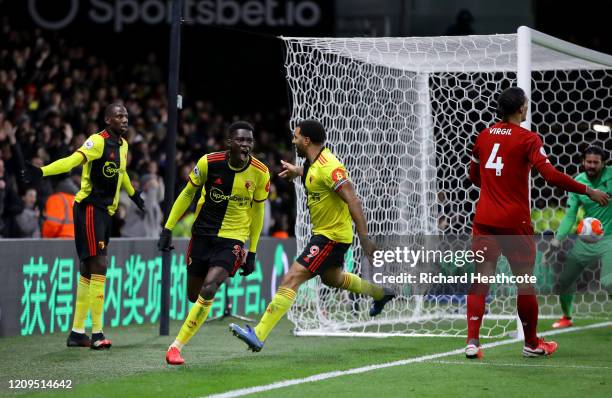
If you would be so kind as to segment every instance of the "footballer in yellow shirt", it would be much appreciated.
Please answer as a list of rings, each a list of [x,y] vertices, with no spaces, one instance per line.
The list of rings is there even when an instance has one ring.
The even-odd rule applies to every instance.
[[[79,165],[83,165],[80,191],[76,194],[73,210],[73,217],[75,229],[75,243],[81,263],[72,330],[67,340],[67,347],[90,347],[94,349],[110,348],[112,343],[104,337],[102,329],[104,301],[105,279],[107,268],[107,251],[112,225],[112,216],[117,209],[121,187],[125,190],[140,210],[144,212],[144,201],[132,186],[126,172],[128,144],[125,138],[128,130],[128,113],[122,103],[116,102],[106,106],[105,117],[106,128],[98,134],[91,135],[78,150],[69,156],[58,160],[39,169],[31,165],[21,172],[25,181],[35,182],[38,178],[66,173]],[[85,321],[91,308],[92,334],[91,340],[85,333]]]
[[[191,203],[197,191],[202,191],[196,209],[196,218],[192,228],[192,238],[187,249],[188,298],[194,303],[178,335],[166,352],[166,362],[171,365],[180,365],[184,363],[181,353],[182,348],[193,336],[206,319],[218,288],[228,277],[232,277],[239,268],[243,269],[241,275],[245,276],[254,271],[257,246],[264,220],[264,202],[268,196],[270,181],[268,167],[251,155],[254,143],[252,126],[248,122],[240,121],[232,124],[228,130],[228,151],[207,154],[201,157],[190,174],[186,185],[173,206],[158,243],[159,250],[170,250],[171,232],[177,222]],[[244,260],[243,245],[249,238],[249,251]]]
[[[256,327],[252,328],[248,325],[243,327],[230,323],[230,330],[254,351],[261,351],[268,335],[280,319],[289,309],[295,300],[298,287],[308,280],[319,275],[323,283],[329,286],[372,297],[374,301],[370,311],[370,316],[376,316],[382,311],[386,303],[395,297],[391,290],[373,284],[352,273],[343,272],[344,257],[353,240],[352,226],[353,222],[366,256],[371,260],[375,247],[368,237],[366,220],[361,205],[345,167],[325,145],[326,133],[324,126],[316,120],[306,120],[299,123],[294,132],[293,143],[299,156],[307,159],[302,168],[282,161],[283,170],[279,175],[284,178],[291,179],[300,176],[307,195],[307,203],[312,224],[312,235],[304,250],[297,258],[283,278],[279,289]]]

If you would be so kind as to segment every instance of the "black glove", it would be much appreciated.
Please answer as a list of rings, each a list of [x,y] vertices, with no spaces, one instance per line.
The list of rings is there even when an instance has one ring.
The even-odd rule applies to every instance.
[[[247,276],[254,272],[255,268],[256,253],[250,252],[248,252],[245,263],[241,266],[242,271],[241,269],[240,275],[243,276]]]
[[[172,239],[172,233],[169,229],[165,228],[164,227],[162,231],[160,234],[160,238],[159,238],[157,246],[159,251],[169,252],[174,249],[174,247],[171,243]]]
[[[140,210],[144,212],[145,210],[145,203],[141,196],[142,191],[138,190],[135,190],[135,192],[130,198],[136,205]]]
[[[20,171],[20,178],[23,183],[28,184],[34,184],[38,182],[43,176],[42,169],[28,162],[25,166],[25,168]]]

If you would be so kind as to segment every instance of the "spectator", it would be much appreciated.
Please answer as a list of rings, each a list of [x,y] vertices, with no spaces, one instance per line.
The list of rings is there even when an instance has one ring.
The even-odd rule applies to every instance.
[[[456,16],[456,20],[453,25],[449,26],[445,34],[448,36],[458,36],[471,35],[475,34],[472,25],[474,21],[474,18],[471,12],[467,9],[461,9]]]
[[[0,237],[19,237],[14,224],[15,216],[22,211],[21,201],[17,193],[15,181],[11,176],[6,174],[4,161],[0,158]]]
[[[137,174],[131,173],[132,186],[136,189],[142,188],[142,196],[145,202],[145,212],[140,211],[127,196],[123,195],[120,199],[120,203],[125,209],[125,215],[124,224],[121,230],[121,236],[126,237],[158,237],[161,231],[162,215],[159,203],[163,195],[159,190],[159,177],[153,174],[146,174],[137,182]]]
[[[27,238],[35,238],[40,237],[40,227],[39,222],[40,216],[40,212],[36,205],[36,200],[37,194],[35,188],[28,188],[22,198],[23,206],[21,212],[15,216],[16,232],[16,237]]]
[[[156,213],[163,198],[164,184],[162,179],[149,177],[163,174],[169,162],[165,155],[168,108],[166,88],[162,80],[165,75],[159,68],[154,54],[149,55],[141,64],[133,64],[129,69],[111,67],[102,59],[87,52],[84,48],[72,45],[56,33],[51,32],[15,30],[7,19],[1,19],[2,31],[11,33],[3,36],[3,45],[0,51],[0,126],[8,122],[12,129],[0,128],[0,159],[4,161],[0,178],[0,236],[16,236],[15,215],[21,212],[22,202],[17,194],[16,177],[19,167],[14,157],[17,140],[22,150],[23,157],[39,167],[78,149],[89,135],[99,132],[104,123],[103,110],[107,104],[118,99],[123,99],[132,119],[128,137],[131,150],[128,159],[128,170],[137,172],[136,180],[143,179],[143,188],[151,201],[153,213],[146,215],[142,222],[155,228],[141,228],[127,220],[138,215],[128,202],[119,208],[112,236],[120,236],[122,230],[130,236],[145,236],[145,231],[157,231],[162,215]],[[256,129],[256,156],[267,164],[273,177],[279,171],[277,165],[280,159],[292,159],[286,109],[274,114],[253,113],[249,115],[224,114],[215,108],[214,104],[203,99],[186,100],[179,114],[176,159],[171,160],[176,164],[177,173],[175,195],[180,191],[197,160],[204,153],[223,150],[225,139],[223,134],[225,126],[238,118],[253,121]],[[281,225],[281,216],[286,215],[291,226],[294,220],[294,199],[293,184],[273,179],[272,184],[275,194],[266,226]],[[39,208],[43,208],[54,191],[49,180],[45,179],[36,186]],[[79,188],[80,175],[71,176]],[[11,124],[18,126],[16,136]]]

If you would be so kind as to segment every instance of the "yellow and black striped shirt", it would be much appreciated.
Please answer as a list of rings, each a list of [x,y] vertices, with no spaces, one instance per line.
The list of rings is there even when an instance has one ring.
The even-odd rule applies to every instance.
[[[130,194],[134,194],[126,170],[128,147],[127,141],[104,130],[89,137],[77,151],[85,158],[86,162],[83,166],[81,181],[81,187],[74,200],[79,203],[86,203],[105,208],[110,215],[114,214],[118,205],[120,190],[123,185]]]
[[[245,242],[249,235],[251,220],[250,212],[252,201],[261,202],[267,200],[270,184],[270,178],[268,169],[262,162],[251,156],[246,166],[238,170],[231,167],[229,163],[229,152],[219,152],[206,155],[199,159],[196,166],[189,176],[189,183],[202,188],[201,195],[196,208],[196,218],[192,230],[193,235],[214,236],[238,240]]]

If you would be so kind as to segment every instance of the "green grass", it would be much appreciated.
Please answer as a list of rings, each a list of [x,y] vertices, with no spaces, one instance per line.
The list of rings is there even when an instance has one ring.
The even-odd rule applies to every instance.
[[[465,341],[460,338],[299,338],[291,335],[289,322],[283,321],[272,334],[262,352],[253,354],[227,331],[227,320],[205,325],[184,350],[187,366],[169,367],[164,362],[165,351],[179,327],[179,323],[171,324],[171,337],[159,337],[157,325],[113,329],[106,332],[116,345],[109,351],[100,352],[65,347],[65,334],[31,337],[13,337],[0,339],[0,395],[16,394],[8,389],[8,379],[72,379],[74,387],[71,391],[25,391],[26,395],[108,397],[194,397],[294,378],[300,378],[324,372],[347,369],[449,351],[463,347]],[[312,396],[397,396],[440,397],[464,394],[471,396],[519,396],[558,397],[584,395],[591,397],[612,396],[612,328],[607,327],[558,335],[554,339],[560,343],[560,350],[551,358],[525,359],[521,357],[521,344],[517,343],[492,348],[485,351],[485,359],[477,362],[467,361],[460,355],[449,356],[436,360],[383,369],[270,391],[258,395],[291,397]],[[541,321],[542,330],[547,329],[552,321]]]

